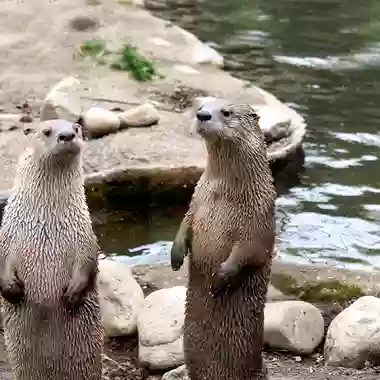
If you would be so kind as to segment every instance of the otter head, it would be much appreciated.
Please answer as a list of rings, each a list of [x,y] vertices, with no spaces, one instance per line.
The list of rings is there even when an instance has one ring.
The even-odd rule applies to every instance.
[[[217,141],[234,141],[235,139],[242,140],[248,140],[254,136],[259,136],[261,132],[258,122],[260,117],[251,106],[247,104],[236,104],[232,105],[217,99],[206,99],[200,105],[196,113],[195,127],[198,134],[204,138],[209,143],[213,143]]]
[[[69,161],[80,155],[83,143],[81,129],[79,124],[74,123],[61,119],[54,119],[40,122],[34,127],[29,127],[24,130],[24,134],[29,135],[33,138],[33,148],[35,153],[42,159],[57,159],[61,162],[65,161]]]

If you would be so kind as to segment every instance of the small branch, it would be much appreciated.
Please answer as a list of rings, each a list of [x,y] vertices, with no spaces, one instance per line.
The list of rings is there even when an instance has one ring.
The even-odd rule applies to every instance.
[[[124,369],[126,368],[121,365],[116,361],[103,353],[102,356],[103,361],[107,361],[111,363],[117,367],[117,369],[122,370],[126,370]]]

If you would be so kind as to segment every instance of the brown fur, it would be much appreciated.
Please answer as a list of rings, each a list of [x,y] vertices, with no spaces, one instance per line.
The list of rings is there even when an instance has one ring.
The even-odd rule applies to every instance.
[[[207,122],[197,122],[197,131],[205,140],[208,152],[207,166],[197,185],[187,213],[180,227],[172,247],[171,258],[172,267],[175,271],[182,265],[184,256],[189,252],[189,281],[187,293],[184,335],[185,360],[191,380],[262,380],[267,378],[265,367],[262,361],[264,307],[270,274],[272,253],[274,248],[275,230],[274,210],[276,194],[267,158],[264,137],[258,125],[258,116],[249,105],[224,105],[214,99],[205,103],[199,112],[207,112],[213,117]]]
[[[38,124],[36,129],[28,128],[27,132],[31,141],[31,148],[20,160],[12,194],[4,211],[0,243],[0,258],[1,262],[0,289],[4,298],[3,317],[6,345],[15,380],[101,380],[101,356],[103,333],[100,322],[100,312],[96,282],[98,267],[97,259],[98,247],[85,198],[81,157],[82,136],[79,126],[63,120],[50,120]],[[58,136],[63,131],[74,131],[75,137],[71,144],[59,141]]]

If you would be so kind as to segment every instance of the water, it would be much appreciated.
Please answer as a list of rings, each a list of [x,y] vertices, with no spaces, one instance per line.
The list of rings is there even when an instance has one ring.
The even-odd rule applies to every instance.
[[[349,1],[344,0],[205,0],[200,2],[182,0],[180,5],[168,1],[166,8],[153,10],[156,15],[172,20],[194,33],[202,40],[217,48],[226,57],[229,71],[234,75],[249,80],[274,94],[303,115],[308,122],[308,134],[305,141],[306,167],[301,183],[279,198],[277,202],[278,242],[283,258],[303,262],[327,262],[338,266],[370,268],[380,266],[380,179],[378,162],[380,142],[380,91],[378,83],[380,76],[380,2],[376,0]],[[152,215],[139,222],[138,238],[132,233],[122,247],[115,247],[113,251],[121,253],[128,247],[159,241],[170,241],[176,232],[181,216],[180,212],[173,215]],[[122,234],[136,222],[123,223]],[[103,242],[107,248],[112,246],[107,239]],[[156,244],[151,249],[160,249]],[[161,253],[160,260],[166,256]]]

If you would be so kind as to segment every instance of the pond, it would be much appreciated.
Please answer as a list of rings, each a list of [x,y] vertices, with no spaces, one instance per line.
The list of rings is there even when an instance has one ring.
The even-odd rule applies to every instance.
[[[278,242],[282,258],[299,262],[325,262],[350,268],[380,268],[380,180],[378,159],[380,151],[380,90],[378,86],[380,75],[380,2],[376,0],[351,1],[347,0],[245,0],[162,1],[152,3],[147,1],[155,15],[171,20],[197,35],[201,40],[210,44],[225,56],[227,69],[234,75],[248,80],[272,93],[304,116],[308,124],[308,133],[304,145],[306,156],[305,170],[300,183],[278,198],[277,203]],[[105,225],[96,226],[102,244],[107,252],[126,253],[127,249],[146,243],[157,243],[144,249],[154,257],[164,259],[167,246],[175,233],[184,210],[173,210],[160,213],[153,212],[140,218],[117,217]]]

